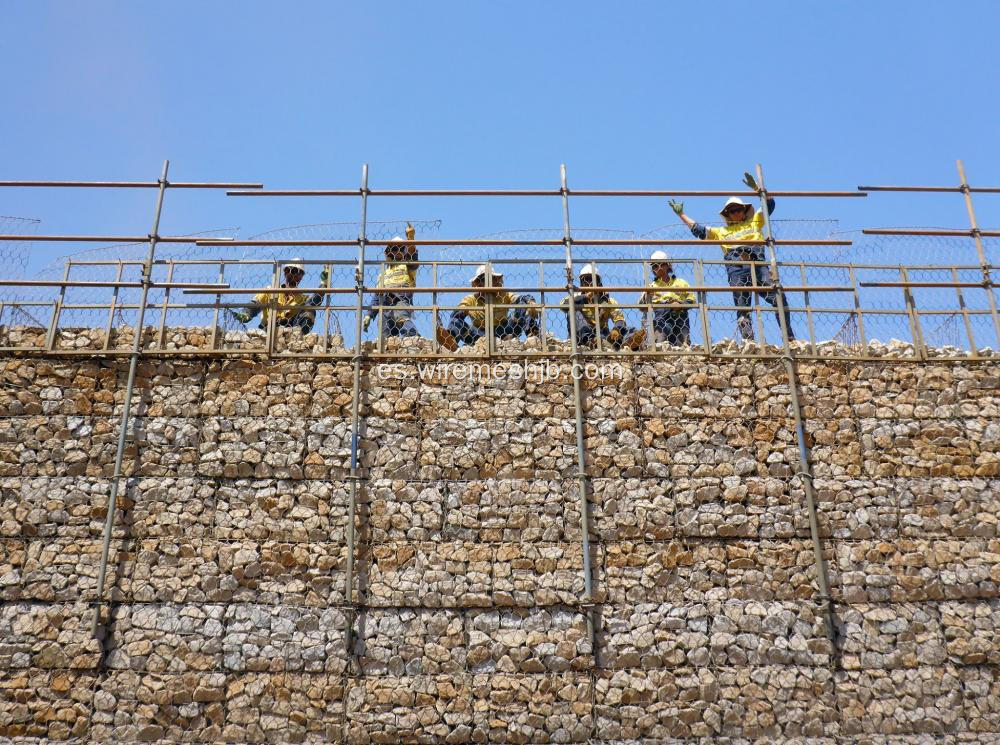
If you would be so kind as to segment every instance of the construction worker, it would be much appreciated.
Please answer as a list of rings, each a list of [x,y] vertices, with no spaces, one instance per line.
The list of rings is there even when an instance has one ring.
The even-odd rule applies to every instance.
[[[418,251],[415,245],[402,243],[403,239],[395,235],[385,247],[385,266],[379,275],[376,288],[400,289],[400,292],[386,293],[374,293],[369,298],[369,306],[388,306],[412,308],[413,293],[401,291],[405,288],[415,288],[416,282]],[[412,319],[413,310],[384,310],[380,332],[388,336],[412,337],[419,335]],[[379,314],[379,307],[371,307],[363,321],[363,330],[367,331],[371,323]],[[415,240],[415,229],[409,222],[406,227],[406,240]]]
[[[489,301],[493,306],[493,332],[495,336],[504,339],[518,338],[523,332],[527,337],[539,334],[538,313],[533,296],[527,295],[514,295],[507,291],[492,293],[478,291],[464,297],[452,314],[447,328],[439,327],[436,332],[438,341],[449,350],[454,351],[460,343],[473,344],[486,334],[486,306]],[[488,273],[491,287],[503,288],[503,275],[484,264],[478,267],[470,282],[471,288],[485,288]],[[496,306],[523,306],[508,309]]]
[[[616,350],[624,346],[633,350],[638,349],[645,338],[645,331],[627,327],[625,316],[618,303],[602,289],[603,282],[594,264],[587,264],[580,270],[579,281],[582,291],[573,295],[573,305],[575,309],[576,337],[578,345],[591,346],[599,333]],[[568,305],[570,301],[568,297],[562,301],[562,305]]]
[[[686,306],[693,306],[695,301],[693,293],[684,290],[690,286],[686,280],[675,276],[671,261],[664,251],[655,251],[650,258],[653,279],[650,285],[656,289],[644,292],[639,299],[639,304],[649,304],[653,306],[652,328],[656,341],[665,341],[672,345],[690,344],[690,331],[689,310],[685,307],[656,307],[657,305]]]
[[[685,215],[683,202],[668,200],[670,206],[697,238],[704,240],[763,240],[764,214],[735,196],[727,200],[720,213],[726,224],[718,227],[706,227]],[[751,294],[762,294],[765,301],[777,309],[777,296],[773,290],[765,293],[753,293],[746,291],[733,291],[734,304],[739,308],[748,308],[737,312],[737,325],[740,336],[746,340],[754,340],[754,334],[750,318]],[[755,280],[757,286],[771,286],[771,280],[765,276],[764,266],[759,263],[753,265],[753,273],[749,263],[731,263],[726,265],[729,285],[733,287],[747,287],[753,285]],[[765,261],[763,245],[723,244],[720,245],[726,262]],[[795,340],[787,304],[784,312],[789,340]],[[755,180],[749,172],[744,172],[744,183],[752,191],[758,190]],[[774,211],[775,199],[768,197],[767,202],[768,216]]]
[[[315,320],[315,307],[322,303],[322,294],[285,293],[269,294],[262,293],[253,296],[251,303],[243,311],[237,312],[227,309],[229,315],[239,322],[245,324],[261,313],[260,329],[268,327],[270,309],[272,305],[276,305],[276,326],[281,327],[298,327],[305,335],[312,330]],[[297,288],[305,275],[305,271],[302,258],[297,257],[283,266],[283,281],[280,288]],[[320,275],[320,287],[328,288],[329,274],[325,268]]]

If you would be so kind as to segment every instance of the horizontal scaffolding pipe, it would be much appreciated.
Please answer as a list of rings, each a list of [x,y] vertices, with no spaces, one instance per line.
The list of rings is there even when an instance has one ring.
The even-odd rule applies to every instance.
[[[469,292],[473,291],[478,294],[498,294],[506,292],[566,292],[566,286],[500,287],[440,287],[389,288],[366,288],[367,292],[374,294],[449,293]],[[689,286],[681,288],[666,288],[655,286],[600,286],[601,292],[681,292],[686,293],[703,292],[770,292],[776,289],[772,286],[728,286]],[[225,290],[225,294],[334,294],[355,293],[357,288],[232,288]],[[793,292],[847,292],[855,290],[853,286],[782,286],[781,290]],[[185,290],[185,294],[215,294],[213,290],[197,289]],[[572,287],[574,292],[594,291],[594,287]]]
[[[141,288],[144,283],[136,281],[88,281],[66,280],[0,280],[0,286],[49,287],[110,287]],[[159,288],[186,288],[212,290],[229,290],[230,284],[165,282],[150,282],[148,286]]]
[[[150,235],[138,236],[110,236],[88,235],[8,235],[0,235],[0,241],[62,242],[89,242],[112,243],[148,243],[151,239]],[[198,239],[191,236],[157,236],[155,239],[157,243],[198,243]],[[233,245],[232,242],[222,239],[218,239],[214,242],[219,245]]]
[[[957,237],[973,237],[976,235],[987,237],[1000,237],[1000,231],[975,231],[967,229],[907,229],[901,228],[897,229],[887,228],[869,228],[861,230],[863,234],[874,235],[924,236]]]
[[[81,188],[159,188],[159,182],[116,181],[17,181],[5,180],[0,182],[0,187],[58,187]],[[170,188],[213,189],[262,189],[264,184],[256,183],[217,183],[195,182],[169,182],[165,185]]]
[[[365,191],[368,196],[519,196],[562,196],[562,190],[449,189],[403,190],[382,189]],[[748,197],[757,197],[759,193],[748,191],[699,190],[566,190],[570,196],[631,197],[729,197],[733,196]],[[231,196],[276,196],[283,197],[296,196],[319,197],[358,197],[362,192],[358,189],[293,189],[252,191],[233,190],[226,193]],[[861,191],[793,191],[768,191],[769,196],[784,197],[863,197],[867,195]]]
[[[870,186],[858,186],[858,191],[869,192],[877,191],[894,192],[948,192],[961,193],[966,190],[959,186],[912,186],[872,185]],[[967,191],[975,193],[1000,193],[1000,187],[973,187],[969,186]]]
[[[955,282],[918,281],[914,282],[862,282],[858,284],[863,287],[877,287],[888,288],[899,287],[904,288],[908,287],[919,288],[977,288],[1000,287],[1000,283],[979,281],[980,282]],[[957,309],[955,312],[960,313]]]
[[[375,246],[402,245],[427,246],[565,246],[564,239],[517,240],[513,239],[428,239],[422,240],[390,239],[366,241],[366,245]],[[765,240],[710,240],[688,239],[574,239],[570,243],[577,246],[616,246],[723,245],[727,246],[738,245],[757,246],[766,244]],[[357,240],[251,240],[199,239],[192,241],[201,246],[223,245],[230,246],[357,246]],[[776,245],[799,246],[850,246],[854,243],[849,240],[778,239],[772,242]]]

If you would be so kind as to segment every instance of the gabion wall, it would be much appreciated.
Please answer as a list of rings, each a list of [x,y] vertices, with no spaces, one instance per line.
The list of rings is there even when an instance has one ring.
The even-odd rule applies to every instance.
[[[598,632],[594,649],[586,633],[572,387],[564,373],[557,380],[380,380],[372,367],[363,376],[359,537],[353,650],[344,648],[348,598],[345,582],[351,391],[351,365],[288,360],[145,360],[138,369],[136,421],[126,452],[127,485],[113,539],[106,596],[113,613],[103,644],[90,637],[103,530],[128,361],[7,358],[0,363],[0,733],[5,742],[446,743],[718,742],[875,743],[1000,742],[1000,363],[802,362],[798,369],[839,639],[830,645],[816,600],[815,570],[784,370],[778,362],[672,359],[623,363],[621,380],[583,383]]]

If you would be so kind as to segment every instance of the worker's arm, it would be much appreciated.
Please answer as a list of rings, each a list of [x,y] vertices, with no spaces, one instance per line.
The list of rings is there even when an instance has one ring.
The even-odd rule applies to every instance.
[[[759,188],[753,176],[748,171],[744,173],[743,183],[751,190],[759,193]],[[772,197],[768,197],[766,201],[768,213],[769,217],[772,214],[775,208],[775,199]]]
[[[710,228],[707,228],[686,215],[683,210],[684,208],[683,202],[673,200],[669,200],[669,204],[673,210],[684,223],[691,231],[694,236],[702,240],[708,238],[710,234]]]
[[[227,309],[228,314],[241,324],[246,324],[259,314],[263,308],[262,296],[255,295],[250,304],[241,311],[237,312]]]

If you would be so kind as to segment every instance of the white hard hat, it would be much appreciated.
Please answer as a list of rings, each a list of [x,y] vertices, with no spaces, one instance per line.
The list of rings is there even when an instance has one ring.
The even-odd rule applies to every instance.
[[[289,262],[284,265],[284,269],[296,269],[303,273],[305,272],[303,261],[303,257],[296,257]]]
[[[723,207],[720,211],[719,215],[724,215],[728,208],[734,205],[744,208],[753,206],[748,203],[737,197],[730,197],[726,202]]]
[[[653,261],[668,262],[670,261],[669,257],[665,251],[659,250],[652,253],[650,260]]]
[[[473,277],[471,278],[470,283],[473,282],[486,275],[489,267],[485,264],[479,266],[476,271]],[[492,269],[492,276],[496,278],[503,278],[503,274]]]
[[[586,275],[590,275],[591,276],[599,279],[600,275],[596,268],[594,264],[588,264],[584,265],[579,274],[581,278]]]

